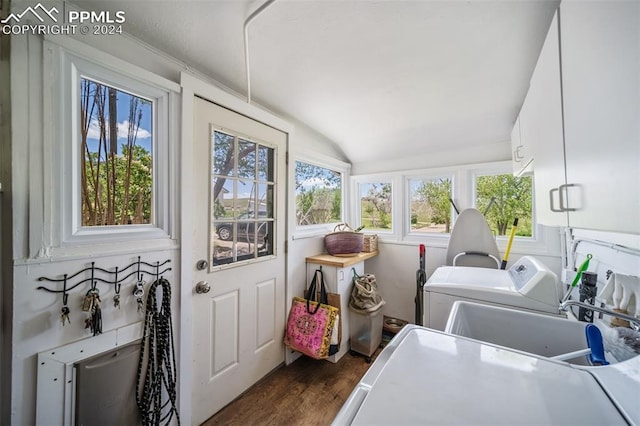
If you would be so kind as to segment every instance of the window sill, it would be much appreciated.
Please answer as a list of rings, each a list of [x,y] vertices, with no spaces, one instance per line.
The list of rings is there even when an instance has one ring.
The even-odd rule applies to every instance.
[[[561,248],[559,227],[549,227],[540,225],[537,234],[537,238],[515,238],[513,242],[511,251],[512,253],[544,256],[561,256]],[[447,249],[449,242],[450,234],[431,234],[419,235],[413,234],[407,235],[403,238],[395,238],[391,235],[384,235],[378,234],[379,239],[379,243],[385,244],[404,245],[414,245],[424,244],[428,247],[435,248]],[[505,252],[508,241],[508,236],[497,237],[497,243],[498,249],[501,255]]]
[[[130,254],[139,255],[146,253],[174,250],[180,249],[180,245],[177,240],[166,238],[162,239],[154,239],[144,240],[108,242],[97,244],[95,242],[91,244],[78,245],[59,247],[46,247],[41,248],[37,256],[32,258],[14,260],[15,265],[23,265],[45,263],[83,259],[90,257],[122,255]]]
[[[305,227],[297,227],[292,235],[292,239],[294,240],[324,236],[329,233],[333,232],[333,231],[338,223],[331,223],[333,224],[315,225],[309,225]]]

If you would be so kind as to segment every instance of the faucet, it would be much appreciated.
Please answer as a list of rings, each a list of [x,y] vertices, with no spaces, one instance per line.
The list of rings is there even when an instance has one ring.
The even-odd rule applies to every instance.
[[[565,312],[569,310],[570,306],[576,306],[602,313],[608,315],[616,317],[630,322],[635,324],[636,329],[640,327],[640,319],[634,316],[628,315],[610,310],[606,308],[596,306],[575,300],[566,300],[561,303],[559,307],[560,311],[564,311]]]

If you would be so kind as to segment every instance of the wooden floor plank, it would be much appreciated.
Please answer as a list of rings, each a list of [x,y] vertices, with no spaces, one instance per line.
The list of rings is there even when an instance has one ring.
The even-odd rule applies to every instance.
[[[347,354],[336,364],[325,361],[318,361],[303,356],[290,365],[280,367],[255,385],[233,402],[217,413],[203,424],[203,426],[228,425],[329,425],[356,385],[370,366],[363,357]]]

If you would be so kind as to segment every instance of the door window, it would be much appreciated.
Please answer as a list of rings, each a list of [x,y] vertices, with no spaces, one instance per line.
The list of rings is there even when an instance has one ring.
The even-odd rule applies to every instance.
[[[234,133],[228,130],[214,129],[212,133],[211,208],[212,228],[211,237],[213,266],[236,263],[274,254],[274,227],[275,149],[269,146]]]

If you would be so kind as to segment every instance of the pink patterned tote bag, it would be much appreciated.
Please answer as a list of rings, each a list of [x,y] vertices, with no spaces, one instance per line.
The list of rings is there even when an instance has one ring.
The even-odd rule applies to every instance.
[[[287,323],[284,341],[285,345],[294,350],[316,359],[326,359],[330,354],[333,330],[337,323],[339,309],[326,303],[327,298],[321,269],[317,270],[305,298],[294,297],[292,303]],[[320,302],[315,301],[316,289],[318,277],[319,277],[321,298]]]

